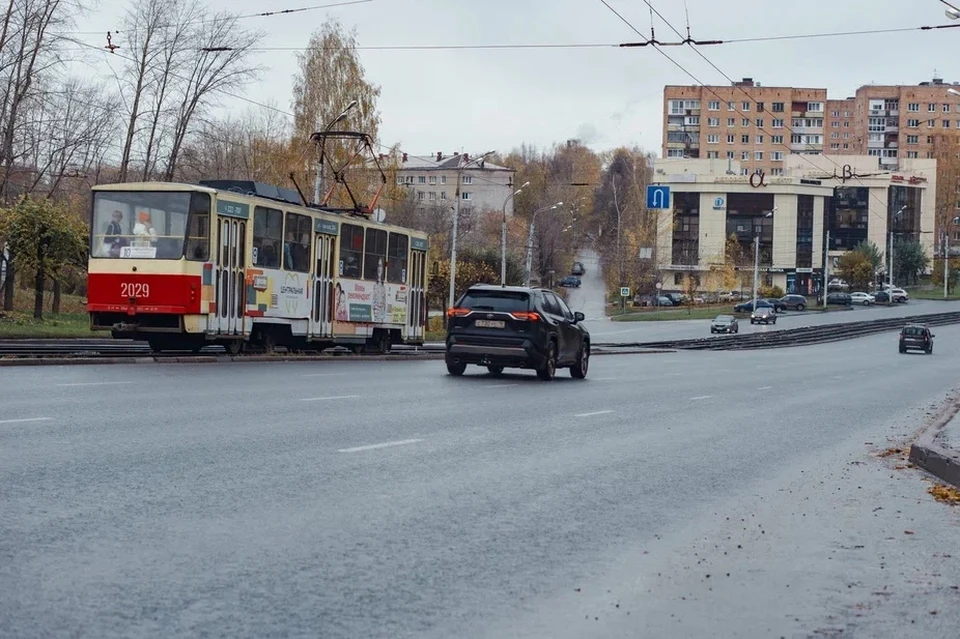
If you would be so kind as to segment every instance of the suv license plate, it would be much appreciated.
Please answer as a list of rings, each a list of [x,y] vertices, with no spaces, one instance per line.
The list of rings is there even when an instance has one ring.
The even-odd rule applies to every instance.
[[[487,320],[475,320],[475,326],[485,328],[497,328],[502,329],[505,325],[505,321]]]

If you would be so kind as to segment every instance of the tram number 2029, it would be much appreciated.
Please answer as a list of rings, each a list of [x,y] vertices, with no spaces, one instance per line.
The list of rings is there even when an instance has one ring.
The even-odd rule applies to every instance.
[[[146,298],[150,297],[150,291],[149,284],[143,283],[121,283],[121,297],[127,297]]]

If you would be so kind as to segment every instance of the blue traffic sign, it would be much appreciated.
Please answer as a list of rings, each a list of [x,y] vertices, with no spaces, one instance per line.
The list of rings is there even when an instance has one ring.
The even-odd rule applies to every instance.
[[[670,208],[670,187],[666,186],[652,185],[648,185],[647,190],[647,209],[666,209]]]

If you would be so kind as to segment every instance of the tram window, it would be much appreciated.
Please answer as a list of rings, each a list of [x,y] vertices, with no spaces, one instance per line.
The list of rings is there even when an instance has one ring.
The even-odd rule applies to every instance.
[[[254,265],[265,268],[280,268],[280,247],[282,239],[282,229],[283,215],[282,211],[255,206],[254,218],[253,249]]]
[[[193,193],[191,200],[191,206],[189,215],[188,230],[185,248],[185,255],[188,260],[199,261],[207,261],[209,257],[210,215],[210,196],[205,193]]]
[[[300,272],[309,272],[311,227],[311,217],[287,212],[285,224],[284,259],[283,269]]]
[[[409,240],[407,235],[395,233],[390,233],[389,238],[387,262],[387,280],[389,283],[400,284],[406,283],[406,276]]]
[[[364,229],[359,226],[343,224],[339,241],[340,263],[341,275],[348,278],[360,279],[361,274],[361,263],[363,255],[364,235]]]
[[[383,230],[372,228],[366,229],[366,238],[364,258],[364,270],[363,279],[370,281],[382,282],[385,274],[383,270],[386,264],[387,244],[387,232]]]

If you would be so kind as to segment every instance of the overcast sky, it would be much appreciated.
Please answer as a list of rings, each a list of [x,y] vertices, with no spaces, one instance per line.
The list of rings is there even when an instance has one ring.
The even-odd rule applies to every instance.
[[[685,72],[651,48],[606,48],[499,50],[361,50],[368,79],[381,86],[381,143],[398,143],[410,153],[508,151],[524,143],[544,147],[576,136],[597,150],[622,145],[637,145],[658,153],[661,135],[662,88],[666,84],[697,84]],[[374,0],[364,3],[281,16],[245,19],[243,23],[268,32],[263,47],[305,47],[311,33],[329,15],[337,16],[348,29],[356,26],[360,47],[424,45],[615,44],[639,40],[639,36],[598,0]],[[915,84],[937,75],[948,81],[960,80],[953,53],[960,47],[960,29],[730,44],[700,48],[705,56],[730,78],[751,77],[764,85],[826,87],[831,98],[849,96],[861,84]],[[768,0],[687,0],[693,36],[697,40],[742,38],[951,24],[937,0],[810,0],[800,5]],[[257,61],[270,70],[244,94],[289,111],[291,79],[295,69],[295,53],[288,51],[258,52]],[[77,24],[80,39],[103,47],[107,30],[118,30],[126,0],[101,0],[100,7]],[[338,0],[208,0],[211,7],[247,14],[331,3]],[[688,47],[668,47],[663,50],[704,84],[727,84],[727,80]],[[642,0],[606,0],[647,37],[650,32],[650,11]],[[681,33],[685,31],[684,3],[680,0],[657,0],[652,3]],[[95,55],[86,71],[114,81],[104,53]],[[658,18],[654,22],[658,41],[675,41],[679,38]],[[223,107],[240,111],[250,106],[234,99]]]

